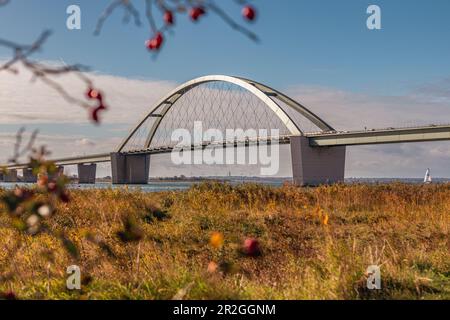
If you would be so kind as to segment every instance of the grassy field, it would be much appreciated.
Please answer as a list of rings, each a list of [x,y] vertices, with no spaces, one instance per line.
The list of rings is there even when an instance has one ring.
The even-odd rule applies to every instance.
[[[67,250],[67,243],[45,231],[35,236],[27,235],[11,227],[11,219],[0,205],[0,292],[5,297],[13,295],[20,299],[314,299],[450,299],[450,185],[339,185],[315,188],[297,188],[289,185],[279,188],[250,185],[234,187],[225,184],[205,183],[182,192],[143,193],[138,191],[116,190],[72,191],[69,204],[59,204],[53,217],[46,220],[46,228],[63,233],[75,243],[77,249]],[[66,268],[73,264],[81,266],[83,283],[81,292],[66,290]],[[374,264],[381,266],[382,290],[366,289],[366,268]],[[258,239],[261,255],[251,256],[242,251],[242,243],[249,238]]]

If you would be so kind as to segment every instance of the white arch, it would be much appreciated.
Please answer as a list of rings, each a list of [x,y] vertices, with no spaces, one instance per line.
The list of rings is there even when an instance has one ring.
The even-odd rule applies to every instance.
[[[289,116],[270,96],[274,96],[283,101],[286,105],[300,113],[322,130],[327,131],[335,130],[309,110],[295,101],[280,92],[269,87],[251,80],[241,78],[222,75],[211,75],[194,79],[181,85],[157,102],[154,108],[131,130],[129,134],[117,148],[117,152],[121,152],[130,139],[145,122],[150,117],[158,117],[150,131],[144,148],[149,148],[153,138],[162,120],[177,101],[181,97],[187,92],[200,85],[205,83],[218,81],[230,83],[238,86],[250,92],[263,102],[267,106],[268,106],[287,128],[292,135],[301,135],[302,131],[292,120]],[[165,105],[161,112],[157,114],[153,113],[163,105]]]

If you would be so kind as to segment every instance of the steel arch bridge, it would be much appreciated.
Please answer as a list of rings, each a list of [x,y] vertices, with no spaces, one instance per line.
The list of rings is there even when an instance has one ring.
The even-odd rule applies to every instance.
[[[219,75],[211,75],[194,79],[183,84],[158,101],[153,107],[130,132],[117,148],[115,152],[138,152],[149,151],[153,153],[166,150],[170,151],[173,147],[167,136],[161,139],[161,135],[169,133],[178,128],[192,127],[194,121],[201,121],[206,122],[207,128],[234,129],[283,129],[281,136],[257,137],[246,137],[255,141],[304,135],[305,131],[301,127],[301,123],[306,124],[309,129],[318,132],[331,132],[335,131],[330,125],[307,108],[284,94],[266,85],[244,78]],[[219,141],[203,141],[199,144],[220,144],[228,141]],[[218,90],[227,93],[218,95]]]
[[[356,131],[338,131],[306,107],[282,93],[266,85],[245,78],[220,75],[212,75],[194,79],[183,84],[158,101],[142,118],[115,150],[109,153],[57,159],[52,160],[59,166],[70,165],[78,165],[78,174],[80,183],[95,183],[96,163],[111,162],[113,183],[124,184],[140,184],[148,182],[151,155],[171,152],[177,149],[188,150],[204,149],[208,147],[234,147],[273,142],[290,144],[294,183],[301,185],[311,184],[331,183],[344,180],[346,146],[376,144],[450,140],[450,125],[433,125],[417,127]],[[196,121],[202,121],[207,129],[212,128],[224,131],[228,129],[241,129],[245,134],[241,137],[228,140],[222,136],[203,142],[203,137],[193,143],[182,145],[172,139],[171,133],[177,129],[191,130]],[[17,181],[17,169],[23,169],[24,181],[32,182],[37,179],[32,174],[28,163],[0,166],[11,170],[7,176],[0,176],[0,180]],[[270,130],[271,135],[255,132],[249,134],[249,129],[259,129]],[[277,129],[276,134],[272,135],[272,129]]]

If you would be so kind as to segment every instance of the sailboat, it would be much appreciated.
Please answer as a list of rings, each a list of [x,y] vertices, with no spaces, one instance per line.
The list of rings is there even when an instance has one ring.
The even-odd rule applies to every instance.
[[[424,181],[424,183],[429,184],[432,182],[431,174],[430,173],[430,169],[428,168],[425,174]]]

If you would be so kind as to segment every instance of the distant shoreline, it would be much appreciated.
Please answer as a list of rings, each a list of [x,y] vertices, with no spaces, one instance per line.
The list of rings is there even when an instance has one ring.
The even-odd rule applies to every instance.
[[[128,185],[128,187],[133,189],[138,188],[145,192],[173,191],[186,190],[196,184],[200,184],[204,182],[210,182],[227,183],[233,185],[245,184],[247,183],[264,185],[274,187],[280,187],[287,184],[288,185],[293,183],[292,178],[272,178],[250,177],[206,177],[176,178],[172,177],[170,178],[153,178],[149,179],[148,184],[134,185]],[[423,178],[346,178],[344,183],[348,185],[363,184],[376,186],[382,184],[396,184],[419,185],[423,184]],[[77,179],[72,178],[68,185],[70,189],[80,189],[84,190],[97,189],[121,188],[127,185],[113,185],[110,178],[97,178],[96,184],[79,184]],[[32,187],[35,183],[27,183],[19,181],[10,183],[0,182],[0,189],[9,189],[13,188],[17,185],[23,185]],[[441,185],[450,184],[450,178],[433,178],[432,185]]]

